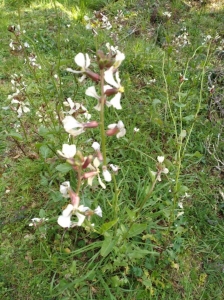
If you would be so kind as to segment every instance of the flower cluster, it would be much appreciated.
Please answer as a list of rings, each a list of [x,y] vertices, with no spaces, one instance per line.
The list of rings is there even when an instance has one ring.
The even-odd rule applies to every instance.
[[[23,76],[21,75],[13,74],[12,77],[11,81],[13,93],[9,95],[8,94],[8,99],[11,100],[12,107],[13,111],[14,109],[17,113],[19,119],[23,114],[23,113],[27,113],[30,112],[30,108],[29,107],[30,105],[28,101],[26,101],[26,92],[25,94],[26,89],[26,85],[24,81],[23,80]]]

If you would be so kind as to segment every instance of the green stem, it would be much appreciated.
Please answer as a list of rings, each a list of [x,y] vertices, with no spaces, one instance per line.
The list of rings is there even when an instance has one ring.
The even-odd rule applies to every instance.
[[[105,133],[104,116],[104,107],[105,103],[104,86],[104,69],[100,70],[100,76],[101,96],[101,102],[100,119],[100,126],[101,142],[101,146],[103,158],[103,164],[105,167],[107,163],[106,158],[106,137]]]

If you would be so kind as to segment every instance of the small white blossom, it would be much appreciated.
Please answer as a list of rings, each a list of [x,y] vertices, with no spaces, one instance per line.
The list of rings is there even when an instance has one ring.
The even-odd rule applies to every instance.
[[[164,159],[165,159],[164,156],[157,156],[157,159],[159,163],[163,163]]]
[[[121,120],[117,122],[119,123],[117,123],[108,125],[108,128],[112,130],[110,131],[114,130],[115,133],[116,131],[116,136],[117,138],[121,138],[121,137],[125,136],[126,132],[126,130],[122,121]],[[109,136],[108,132],[107,130],[107,133]],[[114,134],[111,134],[111,136],[112,135]]]
[[[109,172],[105,166],[103,168],[103,172],[102,172],[104,179],[106,182],[110,182],[112,180],[110,172]]]
[[[75,156],[76,152],[76,145],[72,145],[64,144],[63,143],[62,150],[63,151],[57,150],[58,154],[59,154],[63,157],[69,159],[69,158],[73,158]]]
[[[99,206],[94,210],[94,214],[99,215],[97,216],[102,217],[102,210],[100,206]]]
[[[100,144],[97,142],[93,142],[92,147],[95,151],[100,151]]]
[[[84,132],[84,128],[82,123],[78,122],[76,119],[71,116],[67,116],[63,119],[62,123],[63,121],[64,128],[66,132],[74,136],[77,136]]]

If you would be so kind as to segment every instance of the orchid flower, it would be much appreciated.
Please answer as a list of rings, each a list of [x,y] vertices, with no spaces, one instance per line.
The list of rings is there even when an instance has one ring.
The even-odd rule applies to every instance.
[[[126,130],[122,121],[118,121],[117,125],[116,123],[108,125],[109,130],[106,131],[106,134],[109,136],[115,135],[115,133],[117,138],[123,137],[126,133]]]

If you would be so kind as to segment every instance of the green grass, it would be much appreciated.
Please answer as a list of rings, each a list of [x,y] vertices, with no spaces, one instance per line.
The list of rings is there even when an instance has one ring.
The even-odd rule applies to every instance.
[[[223,27],[224,7],[211,11],[212,0],[202,7],[193,0],[191,8],[182,1],[160,1],[160,5],[146,1],[65,1],[32,1],[31,5],[26,4],[19,10],[8,0],[2,4],[0,23],[1,37],[0,94],[2,107],[10,107],[0,110],[0,191],[1,203],[0,224],[1,228],[0,277],[0,295],[2,299],[172,299],[222,299],[224,290],[223,281],[224,264],[223,245],[224,241],[223,150],[223,101],[221,97],[223,90]],[[57,218],[68,201],[60,196],[59,185],[68,179],[75,188],[77,180],[73,172],[59,172],[59,166],[65,162],[56,153],[67,141],[67,135],[56,117],[60,116],[64,100],[68,97],[86,106],[94,119],[99,117],[93,108],[97,101],[85,95],[85,89],[93,83],[79,84],[77,77],[66,71],[67,66],[75,69],[74,57],[78,52],[89,53],[92,58],[97,49],[105,49],[106,41],[119,48],[126,57],[120,68],[120,76],[125,89],[121,102],[123,110],[105,109],[106,125],[122,119],[128,132],[123,139],[107,138],[107,151],[109,163],[117,164],[121,168],[116,177],[119,197],[116,205],[113,184],[108,184],[106,190],[102,190],[95,182],[91,189],[85,184],[81,193],[81,202],[90,207],[102,206],[103,218],[94,217],[96,232],[79,227],[65,230],[57,225]],[[7,97],[11,94],[11,77],[13,73],[22,74],[27,87],[24,95],[29,102],[31,111],[19,120]],[[155,188],[149,198],[145,198],[151,187],[150,170],[156,170],[156,158],[164,154],[169,172]],[[31,45],[26,51],[17,53],[10,51],[9,44],[14,35],[6,28],[19,23],[25,32],[20,38]],[[98,20],[94,19],[97,36],[85,28],[84,15],[94,18],[94,9],[106,14],[112,25],[111,30],[97,28]],[[91,141],[99,140],[100,136],[97,130],[93,129],[78,137],[75,142],[78,148],[87,154],[91,153]],[[34,72],[23,59],[28,59],[28,53],[35,53],[42,68]],[[49,218],[47,222],[36,227],[28,226],[32,217]],[[185,32],[190,43],[184,47],[178,46],[177,39]],[[178,209],[177,202],[183,202],[185,214],[178,218],[174,217]],[[194,52],[209,34],[213,40]],[[193,129],[183,156],[179,151]],[[187,130],[187,136],[176,143],[181,130]],[[180,89],[180,74],[185,74],[186,80]],[[38,121],[37,110],[45,117],[42,123]],[[166,11],[173,13],[170,19],[162,14]],[[216,85],[213,94],[208,91],[211,84]],[[60,76],[61,84],[54,79],[54,74]],[[133,134],[134,127],[140,128],[139,132]],[[97,65],[94,61],[93,68],[97,72]],[[137,209],[144,203],[140,214]],[[118,15],[118,10],[123,10],[123,15]],[[207,54],[207,64],[203,68]]]

